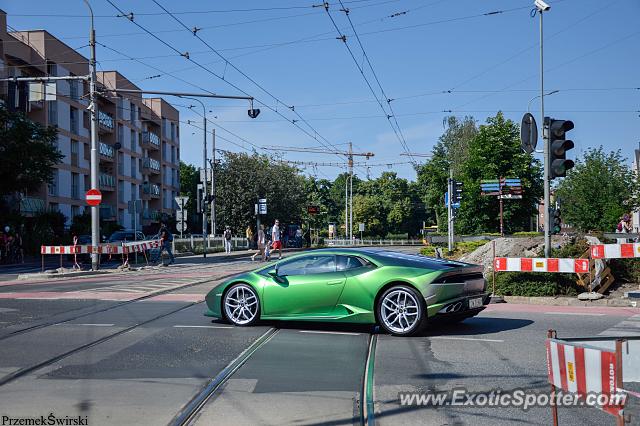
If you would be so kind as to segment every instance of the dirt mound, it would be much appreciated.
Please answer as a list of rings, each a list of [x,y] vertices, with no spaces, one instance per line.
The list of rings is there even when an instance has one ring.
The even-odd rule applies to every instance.
[[[498,238],[483,245],[472,252],[463,256],[458,260],[474,264],[482,265],[486,268],[492,265],[493,253],[492,243],[495,242],[495,257],[535,257],[543,252],[544,242],[544,237],[539,237]],[[561,247],[571,242],[571,238],[562,236],[553,236],[552,241],[552,247]]]

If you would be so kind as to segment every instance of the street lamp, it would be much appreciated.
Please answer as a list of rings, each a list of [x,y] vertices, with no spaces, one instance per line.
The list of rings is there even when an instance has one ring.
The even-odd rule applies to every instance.
[[[204,175],[203,184],[203,196],[204,200],[207,200],[207,186],[206,182],[207,176],[207,129],[206,108],[204,104],[200,99],[193,97],[178,95],[178,97],[193,100],[199,102],[203,109],[203,177]],[[202,225],[203,247],[203,257],[206,258],[207,240],[207,204],[206,201],[201,203],[202,205]]]
[[[531,103],[536,99],[541,98],[542,95],[537,95],[535,96],[529,100],[527,110],[527,112],[530,112]],[[544,96],[549,96],[557,93],[561,90],[557,90],[557,89],[544,94]]]

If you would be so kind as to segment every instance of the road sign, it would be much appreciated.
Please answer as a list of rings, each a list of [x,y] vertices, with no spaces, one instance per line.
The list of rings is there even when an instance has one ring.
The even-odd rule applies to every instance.
[[[187,196],[177,196],[174,198],[178,206],[178,210],[182,210],[184,206],[185,206],[189,199],[189,197]]]
[[[365,228],[365,224],[363,223],[359,223],[359,232],[364,232]]]
[[[185,211],[183,210],[177,210],[176,213],[176,220],[179,222],[185,221]]]
[[[320,206],[315,205],[311,206],[312,205],[308,206],[308,213],[311,214],[319,214],[320,212]]]
[[[267,200],[263,198],[258,200],[258,213],[262,215],[266,215],[267,213]]]
[[[86,192],[86,200],[88,205],[92,206],[96,206],[100,204],[102,199],[102,195],[100,191],[97,189],[91,189]]]
[[[176,222],[176,229],[180,232],[185,232],[187,228],[186,222]]]
[[[521,128],[521,146],[524,152],[531,154],[533,152],[534,152],[537,144],[538,134],[537,125],[534,117],[531,113],[527,113],[522,117]]]
[[[207,176],[206,182],[210,182],[212,178],[212,170],[208,168],[206,170],[206,178]],[[200,178],[200,182],[205,182],[205,176],[204,169],[200,168],[199,170]]]
[[[455,202],[451,204],[452,208],[457,209],[455,208],[460,208],[460,202]],[[445,207],[448,206],[448,192],[449,191],[445,192]]]
[[[128,201],[128,211],[130,214],[134,214],[138,213],[142,211],[142,200],[132,200]]]

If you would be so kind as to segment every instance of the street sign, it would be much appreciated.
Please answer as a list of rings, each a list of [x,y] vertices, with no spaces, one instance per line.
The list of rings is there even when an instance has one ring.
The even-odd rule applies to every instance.
[[[100,191],[97,189],[91,189],[86,192],[86,201],[88,205],[92,206],[96,206],[100,204],[102,199],[102,195]]]
[[[267,200],[263,198],[258,200],[258,214],[265,215],[267,214]]]
[[[206,168],[206,182],[210,182],[212,178],[212,170],[208,168],[207,170]],[[204,169],[200,168],[199,170],[200,176],[200,182],[205,182],[205,176]]]
[[[359,223],[359,232],[364,232],[365,228],[365,224],[363,223]]]
[[[181,233],[186,231],[187,229],[187,227],[186,222],[178,222],[177,221],[176,226],[177,231],[181,232]]]
[[[455,202],[451,204],[452,208],[457,209],[455,208],[460,208],[460,202]],[[445,192],[445,207],[449,206],[448,205],[448,200],[449,194],[448,196],[448,192],[449,191]]]
[[[177,210],[176,213],[176,219],[178,222],[182,222],[185,221],[185,211],[183,210]]]
[[[320,212],[320,206],[314,205],[312,206],[308,206],[308,213],[311,214],[319,214]]]
[[[128,211],[130,214],[134,214],[139,213],[142,211],[142,200],[132,200],[128,201]]]
[[[178,210],[182,210],[184,206],[185,206],[189,199],[189,197],[187,196],[177,196],[174,198],[178,206]]]
[[[531,154],[533,152],[534,152],[537,144],[538,134],[537,125],[534,117],[531,113],[527,113],[522,117],[521,128],[521,146],[524,152]]]

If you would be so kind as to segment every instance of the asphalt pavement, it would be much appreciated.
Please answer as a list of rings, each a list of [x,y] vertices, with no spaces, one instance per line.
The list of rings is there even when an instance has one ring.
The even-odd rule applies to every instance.
[[[411,405],[400,404],[400,392],[437,393],[463,389],[469,392],[514,391],[549,393],[544,343],[547,329],[557,329],[560,337],[589,336],[619,332],[640,335],[640,310],[632,308],[555,306],[500,304],[491,305],[478,316],[456,325],[432,324],[421,337],[399,338],[383,334],[374,326],[269,322],[253,327],[234,327],[204,316],[203,294],[225,277],[257,266],[246,258],[205,260],[180,259],[177,265],[132,272],[79,278],[0,283],[0,415],[13,418],[55,415],[86,417],[88,424],[170,424],[196,404],[190,423],[201,425],[251,425],[255,424],[336,425],[359,424],[368,408],[375,424],[551,424],[551,408]],[[594,408],[559,408],[561,424],[590,425],[613,424],[614,418]]]

